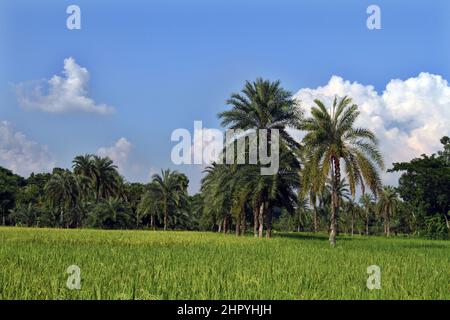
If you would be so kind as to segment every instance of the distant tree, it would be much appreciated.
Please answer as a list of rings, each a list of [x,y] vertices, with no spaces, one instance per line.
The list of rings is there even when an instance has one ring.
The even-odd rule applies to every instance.
[[[386,235],[390,237],[391,229],[391,222],[392,216],[396,213],[399,201],[397,193],[395,189],[390,186],[386,186],[379,194],[379,198],[376,207],[379,214],[384,220],[384,230]]]
[[[178,208],[186,201],[187,195],[187,189],[189,181],[185,175],[178,172],[168,170],[161,170],[161,174],[154,174],[152,178],[152,182],[150,186],[151,190],[156,196],[161,203],[163,212],[163,217],[164,230],[167,230],[169,223],[170,208]]]

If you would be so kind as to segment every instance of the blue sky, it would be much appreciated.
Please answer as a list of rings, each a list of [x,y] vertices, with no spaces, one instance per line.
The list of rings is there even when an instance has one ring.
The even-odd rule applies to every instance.
[[[232,92],[238,91],[246,80],[252,80],[259,76],[275,80],[280,79],[284,87],[293,92],[327,85],[334,74],[349,81],[372,86],[380,96],[391,80],[413,78],[424,72],[450,79],[450,3],[446,1],[380,1],[376,0],[312,1],[265,0],[253,1],[234,0],[200,1],[41,1],[3,0],[0,5],[0,121],[8,121],[8,132],[21,133],[34,144],[31,153],[46,145],[48,155],[35,161],[53,161],[57,166],[68,167],[74,155],[113,147],[122,136],[130,145],[124,171],[125,176],[130,180],[148,181],[150,173],[168,167],[186,172],[192,180],[191,192],[199,189],[200,168],[174,166],[170,159],[170,151],[174,144],[170,140],[171,132],[178,127],[193,130],[193,120],[202,120],[206,127],[220,127],[216,114],[226,107],[224,102]],[[17,85],[62,74],[65,59],[70,57],[89,72],[89,95],[95,102],[114,107],[115,113],[107,115],[85,112],[52,113],[20,106],[16,91]],[[368,30],[366,26],[366,7],[376,3],[381,9],[382,30]],[[66,7],[76,3],[81,9],[82,30],[66,29]],[[13,167],[24,173],[27,162],[9,163],[15,159],[0,156],[0,165]],[[5,154],[15,142],[10,141],[0,148]],[[446,100],[437,110],[448,107]],[[398,119],[391,118],[385,121],[393,124]],[[443,96],[447,97],[447,89],[444,85]]]

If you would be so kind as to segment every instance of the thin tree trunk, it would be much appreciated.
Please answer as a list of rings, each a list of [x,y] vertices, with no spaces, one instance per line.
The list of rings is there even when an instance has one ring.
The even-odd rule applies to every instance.
[[[223,226],[223,232],[225,235],[228,231],[228,220],[226,216],[223,221],[224,225]]]
[[[447,214],[444,213],[444,216],[446,223],[447,228],[450,229],[450,225],[449,220]]]
[[[223,223],[221,220],[218,225],[218,233],[221,233],[222,229],[222,225]]]
[[[264,221],[264,202],[262,202],[262,204],[260,206],[258,220],[259,229],[258,230],[258,237],[261,238],[263,237]]]
[[[235,223],[236,231],[236,236],[240,236],[241,234],[241,229],[240,231],[241,225],[241,213],[239,212],[236,218],[236,225]]]
[[[254,237],[258,237],[259,222],[258,218],[259,220],[259,205],[255,204],[254,209],[253,207],[254,224]]]
[[[241,235],[245,236],[246,232],[246,218],[245,209],[243,206],[241,214]]]
[[[332,159],[332,165],[334,165],[334,169],[332,172],[332,211],[331,218],[330,233],[329,240],[332,247],[336,246],[337,227],[338,211],[339,205],[338,200],[338,196],[337,194],[340,181],[340,165],[339,160],[334,157]]]
[[[369,235],[369,215],[367,210],[366,212],[365,231],[366,235]]]
[[[354,229],[355,219],[355,215],[353,210],[352,208],[352,213],[351,228],[351,234],[353,237],[354,233]]]
[[[266,219],[267,223],[266,228],[266,238],[271,238],[272,225],[272,221],[273,215],[272,208],[270,207],[268,202],[267,201],[265,206],[266,214]]]
[[[318,221],[317,212],[317,208],[314,202],[313,208],[313,212],[314,228],[314,233],[317,233],[318,231]]]
[[[386,226],[386,234],[388,238],[390,235],[390,215],[387,211],[386,216],[387,219],[386,220],[387,225]]]
[[[165,200],[164,203],[164,231],[166,231],[168,226],[168,209],[167,200]]]

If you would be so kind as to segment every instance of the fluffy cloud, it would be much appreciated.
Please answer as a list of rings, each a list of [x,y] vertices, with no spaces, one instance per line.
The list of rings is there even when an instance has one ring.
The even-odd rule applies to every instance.
[[[16,173],[27,177],[33,172],[50,171],[55,165],[50,155],[46,146],[42,146],[35,142],[29,140],[23,133],[14,131],[10,123],[3,121],[0,124],[0,165],[9,169]]]
[[[63,76],[54,75],[50,80],[36,83],[23,83],[16,86],[16,92],[19,105],[25,108],[38,110],[51,113],[80,112],[85,112],[101,114],[108,114],[114,111],[113,107],[103,104],[97,104],[88,94],[88,87],[90,76],[88,70],[78,65],[73,58],[66,58],[64,62]]]
[[[104,157],[109,157],[118,167],[120,173],[124,174],[128,166],[128,162],[130,154],[132,149],[132,144],[125,138],[123,137],[116,141],[114,145],[110,147],[102,147],[97,150],[97,155]]]
[[[354,102],[359,105],[361,112],[357,125],[368,127],[376,133],[380,141],[380,147],[385,157],[387,169],[391,167],[392,162],[407,161],[424,153],[433,153],[441,148],[439,140],[444,135],[450,135],[450,88],[447,81],[440,76],[427,73],[422,73],[417,76],[406,80],[394,79],[388,83],[382,94],[377,93],[373,86],[347,81],[337,76],[333,76],[325,86],[312,89],[308,88],[302,89],[296,94],[296,98],[301,102],[307,113],[315,98],[320,99],[330,105],[335,95],[342,97],[346,95],[352,97]],[[385,183],[395,184],[399,175],[385,173],[384,178]]]

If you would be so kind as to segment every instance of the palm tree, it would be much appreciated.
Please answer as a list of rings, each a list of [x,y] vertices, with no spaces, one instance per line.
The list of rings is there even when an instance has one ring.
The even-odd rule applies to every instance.
[[[150,228],[155,229],[155,225],[156,225],[155,221],[161,207],[160,201],[157,197],[153,191],[156,187],[149,187],[147,191],[143,194],[139,203],[137,207],[136,214],[136,228],[144,217],[149,216],[150,218]]]
[[[380,193],[379,199],[377,205],[377,210],[379,214],[383,217],[384,221],[384,231],[387,236],[390,236],[390,225],[391,219],[393,215],[396,211],[399,201],[399,199],[396,190],[391,186],[386,186]]]
[[[365,216],[365,231],[366,235],[369,235],[369,225],[370,217],[374,209],[374,201],[373,197],[369,194],[364,194],[360,197],[359,201],[363,208]]]
[[[164,230],[167,230],[168,225],[169,221],[169,211],[170,207],[179,207],[182,202],[187,201],[187,192],[188,180],[186,176],[176,171],[171,171],[169,169],[161,171],[161,175],[155,173],[152,178],[151,190],[156,194],[158,198],[161,202],[164,216]]]
[[[117,191],[118,181],[119,183],[118,176],[117,167],[110,158],[106,157],[101,157],[94,155],[92,162],[92,175],[93,185],[95,190],[97,203],[101,199],[106,199],[109,197],[116,195]]]
[[[62,228],[64,220],[64,215],[65,211],[75,207],[77,200],[79,196],[79,189],[77,181],[74,175],[69,171],[64,171],[53,174],[48,182],[45,187],[45,191],[50,202],[53,207],[58,207],[60,211],[60,225]]]
[[[93,178],[94,174],[93,158],[93,154],[84,154],[86,155],[82,155],[76,156],[72,162],[73,163],[72,167],[75,174],[77,175],[81,175],[89,178]]]
[[[280,148],[285,150],[280,150],[280,163],[283,164],[283,155],[291,161],[294,157],[287,155],[300,147],[287,131],[289,127],[298,128],[301,115],[297,103],[292,94],[281,87],[279,81],[272,82],[259,78],[254,82],[247,81],[240,93],[234,93],[227,102],[232,108],[217,115],[222,120],[221,125],[230,129],[253,130],[266,129],[268,134],[267,141],[271,143],[270,129],[278,129],[281,138]],[[287,194],[282,194],[280,190],[288,191],[290,187],[278,189],[281,181],[286,182],[291,179],[287,177],[291,172],[287,173],[285,169],[282,174],[278,173],[272,176],[262,176],[258,174],[246,178],[253,178],[253,191],[251,195],[255,221],[255,235],[258,228],[258,236],[262,237],[265,219],[266,229],[266,237],[271,237],[272,211],[276,202],[284,197],[290,207],[292,195],[291,189]],[[291,163],[286,166],[288,170],[292,165],[299,167],[297,158]],[[245,202],[241,199],[240,203]]]
[[[374,134],[368,129],[355,127],[355,122],[359,115],[358,106],[351,103],[351,98],[345,97],[338,101],[335,97],[330,112],[320,100],[315,100],[315,105],[311,110],[311,117],[302,121],[300,128],[306,132],[303,142],[307,151],[308,160],[312,165],[306,166],[311,171],[303,173],[315,175],[322,186],[330,175],[332,180],[332,197],[330,234],[329,239],[331,245],[335,247],[336,241],[338,212],[339,208],[338,189],[341,178],[341,160],[345,166],[345,173],[351,193],[354,197],[356,187],[361,184],[362,188],[366,183],[375,194],[380,187],[381,183],[377,168],[384,168],[382,156],[377,147],[378,142]]]

